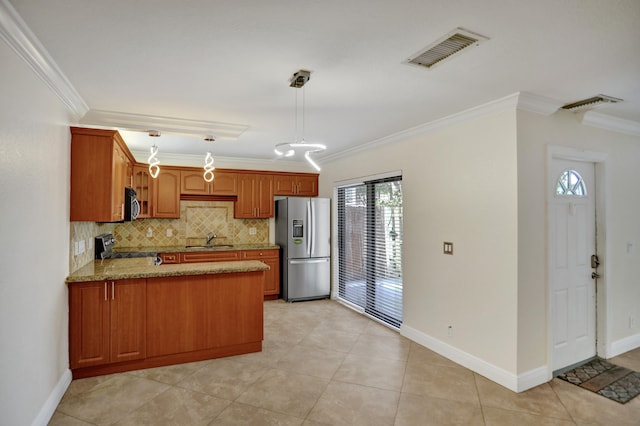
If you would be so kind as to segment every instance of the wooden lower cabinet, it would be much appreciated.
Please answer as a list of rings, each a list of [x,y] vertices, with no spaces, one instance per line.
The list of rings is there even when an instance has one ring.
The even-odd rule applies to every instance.
[[[250,342],[261,342],[263,338],[263,322],[262,271],[237,274],[224,274],[153,278],[148,280],[147,355],[153,357],[239,345]]]
[[[263,336],[263,291],[264,271],[202,275],[163,277],[69,284],[70,316],[70,362],[73,378],[79,378],[208,359],[261,351]]]
[[[207,348],[207,306],[206,295],[209,276],[163,277],[148,279],[147,287],[149,307],[147,314],[147,348],[149,357],[201,350]]]
[[[100,282],[74,283],[69,285],[70,338],[70,369],[141,359],[146,357],[145,325],[146,317],[146,279],[129,279]]]
[[[280,272],[279,249],[269,249],[265,250],[248,250],[242,251],[242,260],[257,260],[261,261],[270,267],[270,270],[265,271],[264,286],[264,293],[265,299],[277,299],[280,292]]]

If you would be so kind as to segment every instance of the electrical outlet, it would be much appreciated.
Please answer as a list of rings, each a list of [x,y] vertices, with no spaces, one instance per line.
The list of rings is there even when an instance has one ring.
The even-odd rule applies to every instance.
[[[152,228],[149,227],[146,232],[146,236],[147,238],[151,238],[153,236],[153,232]]]
[[[85,251],[85,242],[84,240],[80,240],[78,246],[78,254],[83,254]]]
[[[172,237],[173,235],[173,230],[172,228],[168,228],[166,231],[166,236],[168,237]]]
[[[447,329],[447,335],[448,337],[452,337],[453,335],[453,328],[450,324]]]
[[[636,328],[636,317],[634,315],[630,315],[629,318],[629,328],[631,329]]]
[[[73,244],[73,250],[74,256],[80,255],[79,254],[79,241],[74,241]]]
[[[250,227],[252,228],[249,228],[249,234],[252,235],[256,235],[257,231],[258,230],[254,227]]]

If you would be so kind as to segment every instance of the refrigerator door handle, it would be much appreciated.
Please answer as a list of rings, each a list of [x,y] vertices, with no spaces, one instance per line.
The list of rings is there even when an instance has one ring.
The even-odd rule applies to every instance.
[[[307,250],[306,252],[307,256],[311,256],[312,239],[313,231],[311,225],[313,218],[312,219],[311,200],[307,201],[307,221],[306,225],[307,231]]]
[[[316,215],[314,203],[310,200],[309,203],[310,208],[311,212],[311,244],[310,257],[314,257],[315,253],[316,237]]]
[[[295,260],[291,260],[290,259],[289,264],[305,264],[322,263],[329,262],[329,258],[321,258],[319,259],[315,259]]]

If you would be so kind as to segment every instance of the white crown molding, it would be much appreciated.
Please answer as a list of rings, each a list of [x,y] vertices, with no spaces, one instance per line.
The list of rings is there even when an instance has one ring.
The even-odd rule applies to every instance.
[[[594,111],[588,111],[583,114],[581,122],[582,124],[616,132],[636,136],[640,136],[640,123],[635,121],[623,119],[604,114]]]
[[[82,119],[80,123],[85,125],[109,127],[135,131],[143,131],[154,130],[166,133],[171,133],[204,136],[213,136],[217,139],[232,140],[237,140],[241,134],[249,128],[249,125],[197,120],[129,113],[91,109]]]
[[[563,106],[562,102],[553,99],[527,92],[519,92],[517,109],[532,112],[546,116],[548,116],[554,113]]]
[[[226,168],[256,170],[282,171],[295,172],[314,172],[306,161],[299,161],[272,159],[267,160],[263,159],[259,159],[235,157],[223,157],[214,155],[215,167],[220,168]],[[161,162],[160,166],[203,167],[205,155],[168,153],[164,154],[160,151],[157,155]],[[144,164],[148,161],[149,151],[132,150],[131,152],[137,162]]]
[[[85,101],[75,89],[38,39],[13,7],[8,0],[0,0],[0,36],[30,67],[60,99],[76,120],[85,115],[89,108]]]

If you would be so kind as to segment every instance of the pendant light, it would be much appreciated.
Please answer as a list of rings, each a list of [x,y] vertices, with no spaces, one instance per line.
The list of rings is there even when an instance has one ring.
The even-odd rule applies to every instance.
[[[296,141],[292,143],[281,143],[276,145],[274,149],[275,154],[279,157],[291,157],[295,155],[297,150],[304,152],[304,157],[309,164],[317,171],[321,170],[319,166],[311,157],[312,154],[326,150],[326,145],[318,143],[309,143],[304,140],[304,128],[305,116],[304,111],[305,105],[304,86],[310,78],[310,72],[305,70],[301,70],[293,74],[289,86],[297,89],[302,88],[302,137],[300,141]],[[297,137],[298,109],[297,100],[298,98],[296,93],[296,139]]]
[[[150,147],[150,155],[148,159],[149,167],[149,172],[152,178],[157,178],[159,174],[160,169],[159,165],[160,161],[157,158],[158,148],[155,144]],[[148,132],[150,137],[159,137],[161,132],[152,130]]]
[[[215,177],[213,171],[215,170],[214,163],[214,159],[212,154],[210,151],[206,153],[205,158],[204,170],[203,177],[205,181],[209,183],[213,181]],[[216,138],[212,135],[208,135],[204,137],[204,142],[215,142]]]
[[[207,152],[205,157],[204,172],[203,176],[205,181],[207,182],[211,182],[213,181],[215,176],[213,172],[216,168],[212,165],[214,164],[214,159],[211,152]]]

